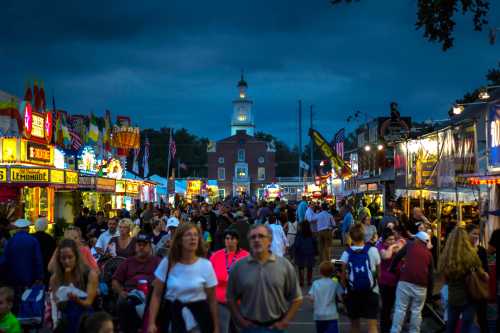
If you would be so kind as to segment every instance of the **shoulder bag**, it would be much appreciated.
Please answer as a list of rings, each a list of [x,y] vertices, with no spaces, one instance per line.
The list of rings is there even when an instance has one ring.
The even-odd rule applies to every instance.
[[[466,284],[467,294],[471,300],[476,301],[480,301],[489,299],[489,286],[488,282],[489,282],[488,274],[480,267],[474,268],[467,274],[466,279]]]

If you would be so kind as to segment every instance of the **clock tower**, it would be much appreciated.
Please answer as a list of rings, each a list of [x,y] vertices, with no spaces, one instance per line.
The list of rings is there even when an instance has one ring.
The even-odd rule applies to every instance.
[[[255,128],[254,120],[252,112],[252,106],[253,102],[249,99],[248,100],[247,91],[248,85],[244,79],[243,72],[237,86],[239,94],[237,99],[233,101],[233,112],[231,124],[231,135],[236,135],[238,131],[242,130],[246,132],[247,135],[254,136],[254,132]]]

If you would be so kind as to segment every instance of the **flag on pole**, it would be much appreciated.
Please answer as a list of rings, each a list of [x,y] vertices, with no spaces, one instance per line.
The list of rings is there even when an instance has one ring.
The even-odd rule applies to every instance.
[[[132,171],[136,174],[138,175],[139,173],[139,158],[140,148],[138,149],[134,149],[133,152],[133,162]]]
[[[111,115],[109,110],[106,110],[105,114],[104,123],[104,135],[103,139],[104,149],[105,151],[110,152],[111,150],[111,132],[112,128],[111,123]]]
[[[92,114],[91,113],[91,118],[90,118],[88,130],[87,135],[87,139],[95,143],[97,143],[99,138],[99,130],[96,117]]]
[[[171,129],[169,144],[170,158],[174,159],[176,154],[176,145],[175,141],[173,137],[174,131],[173,133],[173,129]]]
[[[72,149],[76,151],[80,149],[82,147],[83,143],[82,139],[81,138],[76,131],[72,128],[69,131],[69,132],[71,139],[71,145]]]
[[[144,147],[143,160],[143,175],[144,177],[148,177],[149,173],[149,164],[150,146],[149,140],[146,136]]]
[[[300,168],[301,168],[305,170],[309,170],[309,168],[310,168],[308,164],[302,160],[300,160],[299,164]]]
[[[344,155],[344,147],[345,133],[345,129],[343,128],[336,133],[333,140],[333,144],[335,151],[340,158],[343,159]]]

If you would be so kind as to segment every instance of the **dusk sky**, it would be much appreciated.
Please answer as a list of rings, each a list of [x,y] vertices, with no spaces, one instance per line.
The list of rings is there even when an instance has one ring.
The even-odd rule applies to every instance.
[[[348,115],[360,110],[374,116],[388,115],[390,101],[398,101],[402,115],[421,120],[446,118],[448,109],[457,98],[485,83],[485,73],[500,61],[500,40],[493,46],[489,45],[487,32],[473,32],[471,16],[458,16],[454,47],[446,52],[423,38],[423,31],[415,29],[416,0],[362,0],[349,5],[333,6],[326,0],[304,1],[293,0],[213,1],[69,1],[3,1],[0,25],[0,89],[22,97],[26,80],[43,80],[49,99],[55,94],[57,107],[74,114],[102,114],[109,108],[114,115],[128,115],[142,128],[184,127],[195,134],[217,140],[229,136],[232,101],[237,95],[236,85],[243,67],[249,87],[248,95],[253,99],[257,130],[268,132],[291,144],[297,143],[297,100],[302,99],[305,111],[314,103],[316,127],[329,139],[341,127],[353,127],[345,122]],[[500,1],[491,1],[490,24],[500,27]]]

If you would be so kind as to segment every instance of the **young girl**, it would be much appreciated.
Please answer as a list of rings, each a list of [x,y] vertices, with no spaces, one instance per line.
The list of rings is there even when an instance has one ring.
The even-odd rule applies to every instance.
[[[320,279],[314,281],[308,295],[309,300],[314,303],[314,318],[316,325],[316,333],[338,333],[338,313],[336,305],[336,296],[342,297],[343,289],[340,284],[331,278],[334,271],[334,267],[332,263],[328,261],[324,261],[319,266],[321,277]]]

